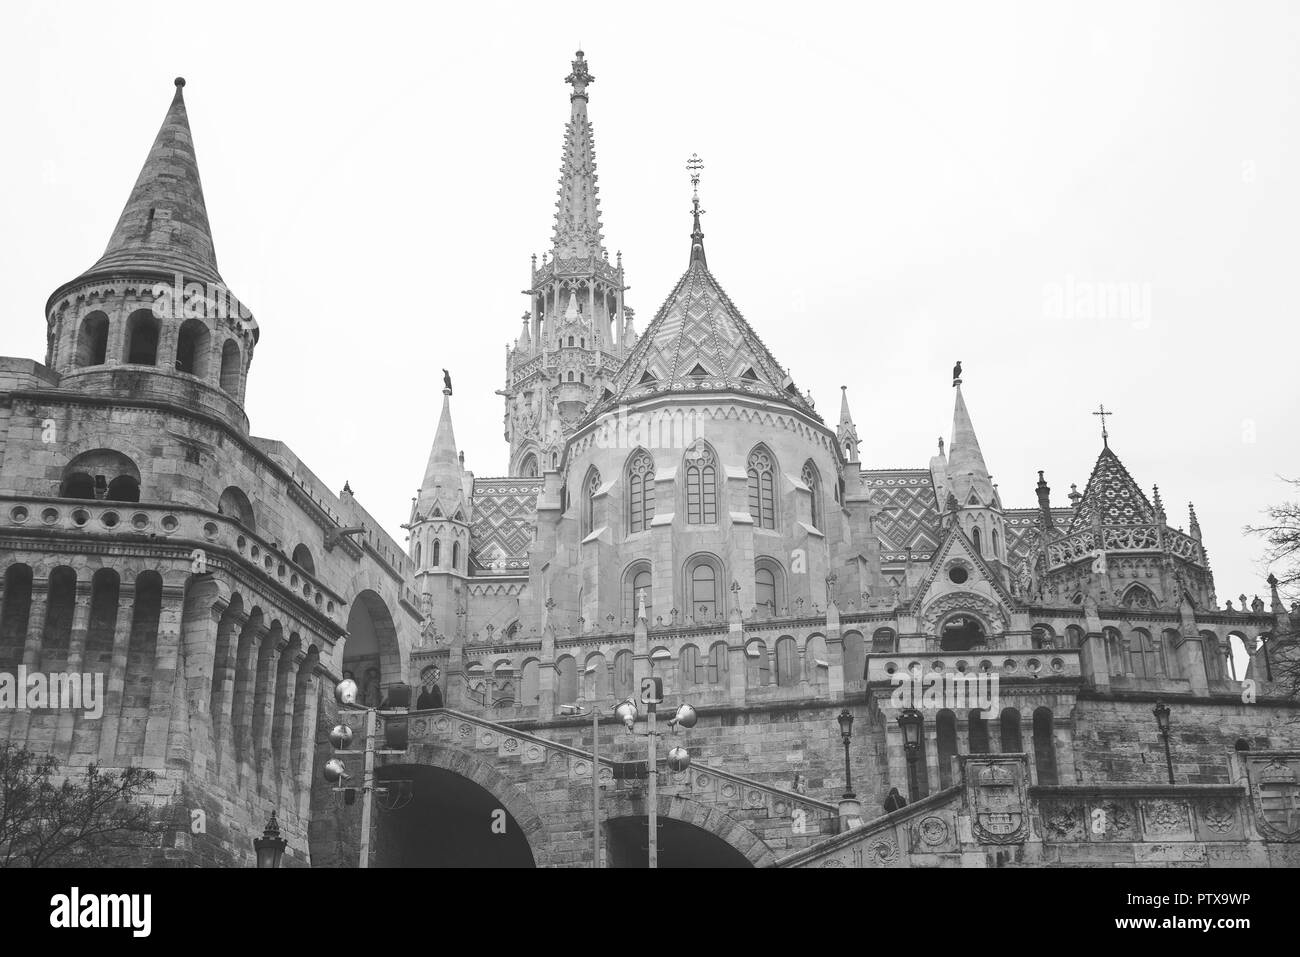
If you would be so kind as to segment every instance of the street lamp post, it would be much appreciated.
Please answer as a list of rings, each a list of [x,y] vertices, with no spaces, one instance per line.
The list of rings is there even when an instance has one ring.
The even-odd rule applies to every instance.
[[[657,685],[652,697],[646,698],[647,708],[647,729],[644,733],[648,740],[648,791],[647,795],[649,831],[648,846],[648,868],[657,869],[657,736],[663,732],[656,731],[656,702],[662,699],[662,685],[659,678],[645,679]],[[629,733],[635,733],[635,723],[639,714],[635,699],[629,696],[615,708],[615,712],[625,725]],[[695,725],[698,718],[695,708],[688,704],[682,704],[668,722],[669,728],[675,730],[677,726],[689,729]],[[683,748],[675,747],[670,750],[668,758],[670,769],[681,772],[690,766],[690,755]],[[643,698],[647,693],[643,687]]]
[[[261,838],[255,838],[253,842],[256,858],[256,867],[261,868],[276,868],[280,866],[287,843],[285,839],[281,837],[275,810],[272,813]]]
[[[593,790],[592,807],[593,851],[592,868],[600,868],[600,794],[599,771],[599,709],[594,705],[585,710],[578,704],[561,705],[561,714],[579,717],[591,716],[593,732],[592,753],[592,786]]]
[[[1170,745],[1171,712],[1169,707],[1158,699],[1153,711],[1159,730],[1163,739],[1167,765],[1168,781],[1170,785],[1175,784]]]
[[[850,745],[854,716],[845,708],[837,718],[843,741],[845,763],[846,783],[844,799],[851,800],[856,797],[852,787],[850,757]]]
[[[920,756],[921,734],[924,719],[922,714],[914,708],[907,708],[900,713],[897,719],[903,736],[904,749],[908,765],[909,791],[909,803],[919,800],[916,764]]]

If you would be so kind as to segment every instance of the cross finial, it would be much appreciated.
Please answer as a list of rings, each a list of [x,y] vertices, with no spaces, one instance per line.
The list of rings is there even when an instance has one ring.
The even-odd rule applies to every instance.
[[[690,262],[694,263],[697,259],[704,266],[705,260],[703,245],[703,235],[700,223],[700,217],[704,211],[700,209],[698,186],[700,179],[700,172],[704,165],[699,155],[693,152],[686,164],[686,168],[690,175],[693,189],[692,203],[693,225],[691,255]]]
[[[1106,417],[1114,414],[1113,412],[1109,412],[1104,408],[1104,404],[1099,404],[1099,410],[1092,413],[1092,414],[1100,417],[1102,425],[1102,434],[1104,446],[1108,448],[1108,432],[1106,424]]]

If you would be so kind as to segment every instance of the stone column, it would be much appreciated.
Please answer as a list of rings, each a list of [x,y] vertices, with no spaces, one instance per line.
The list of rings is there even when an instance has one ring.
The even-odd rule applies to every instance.
[[[248,616],[241,611],[227,616],[219,626],[213,661],[211,720],[214,755],[214,766],[219,774],[234,749],[234,734],[232,726],[233,710],[233,700],[238,663],[237,659],[239,636],[248,623]]]
[[[241,633],[240,644],[245,646],[238,658],[234,690],[233,723],[234,747],[233,751],[238,767],[238,778],[241,782],[249,778],[254,761],[252,725],[257,681],[257,667],[260,645],[268,637],[268,630],[258,621],[250,618]]]
[[[538,720],[546,720],[554,716],[556,712],[555,632],[553,625],[548,621],[543,632],[538,670],[539,691],[538,712]],[[548,605],[554,600],[548,599]],[[548,609],[548,620],[550,613]]]
[[[83,669],[84,653],[92,602],[93,585],[90,580],[77,580],[73,619],[66,670],[69,675],[76,675],[78,680]],[[55,745],[55,754],[71,761],[74,731],[78,718],[75,712],[64,707],[58,714]]]
[[[167,737],[172,715],[185,591],[184,585],[164,585],[162,590],[150,700],[144,743],[144,766],[159,769],[165,767],[167,752]]]
[[[289,643],[277,632],[271,632],[263,643],[259,657],[253,720],[256,738],[253,742],[252,758],[259,793],[264,792],[266,779],[275,776],[272,764],[272,738],[275,697],[275,682],[280,656]]]
[[[217,731],[216,715],[212,713],[213,691],[218,678],[216,668],[225,664],[215,661],[220,640],[221,622],[228,603],[213,582],[206,593],[197,593],[198,586],[182,623],[181,644],[184,660],[184,672],[182,680],[184,707],[172,715],[168,736],[168,763],[187,764],[200,774],[206,770],[209,762],[217,759],[216,735]]]
[[[49,605],[49,573],[38,579],[34,570],[29,614],[23,652],[22,664],[29,673],[38,669]],[[14,711],[9,730],[8,739],[15,744],[26,744],[33,713],[25,707],[27,687],[20,685],[15,690],[24,706]]]
[[[311,670],[303,689],[304,694],[300,746],[295,769],[298,813],[302,820],[309,819],[312,785],[312,774],[315,760],[316,728],[318,718],[321,683],[323,679],[328,680],[328,676],[322,666],[317,664]]]
[[[118,613],[114,631],[110,666],[108,671],[106,699],[100,729],[99,764],[112,766],[115,762],[121,714],[124,683],[130,639],[134,621],[135,583],[122,580],[119,586]]]
[[[285,658],[277,676],[276,705],[275,714],[278,718],[278,735],[273,719],[272,735],[273,763],[278,802],[291,792],[293,773],[291,763],[292,732],[296,707],[297,675],[305,656],[301,651],[296,650]]]

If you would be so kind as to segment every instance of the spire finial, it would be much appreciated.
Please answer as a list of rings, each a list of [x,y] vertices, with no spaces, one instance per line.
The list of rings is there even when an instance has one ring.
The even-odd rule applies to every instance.
[[[700,222],[700,217],[704,211],[700,209],[698,190],[700,178],[700,172],[704,166],[702,160],[697,153],[692,153],[686,164],[686,168],[690,174],[693,191],[692,201],[693,227],[691,237],[692,241],[690,263],[698,262],[702,265],[707,266],[705,258],[703,243],[703,235]]]
[[[586,99],[586,87],[594,82],[595,78],[588,71],[583,51],[580,49],[575,52],[575,59],[571,61],[572,71],[564,80],[573,87],[572,100],[580,97]]]
[[[1113,412],[1109,412],[1104,408],[1104,404],[1099,404],[1099,410],[1092,413],[1092,414],[1100,417],[1102,425],[1102,434],[1104,447],[1108,449],[1108,432],[1106,424],[1106,417],[1114,414]]]
[[[176,77],[174,81],[174,85],[179,89],[184,87],[187,83],[183,77]]]

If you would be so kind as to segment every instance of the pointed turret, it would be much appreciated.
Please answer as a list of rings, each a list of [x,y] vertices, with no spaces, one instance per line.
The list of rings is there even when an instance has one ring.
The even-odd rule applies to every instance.
[[[593,129],[587,115],[587,86],[596,80],[588,71],[583,51],[578,50],[572,63],[572,70],[566,80],[573,88],[571,96],[571,116],[566,128],[553,243],[556,259],[585,258],[603,252],[595,158]]]
[[[221,283],[190,127],[183,96],[184,78],[176,78],[174,97],[102,257],[82,277],[113,273],[181,274],[185,281]]]
[[[1189,502],[1189,524],[1188,528],[1190,536],[1198,541],[1202,541],[1202,534],[1198,519],[1193,504]]]
[[[1050,494],[1051,490],[1044,477],[1044,470],[1039,470],[1038,475],[1038,482],[1036,488],[1040,517],[1040,527],[1046,532],[1051,532],[1055,528],[1050,503]]]
[[[847,386],[841,386],[841,408],[839,421],[837,427],[837,439],[847,461],[854,462],[859,460],[858,448],[860,444],[850,410],[847,398]]]
[[[1070,533],[1098,525],[1114,526],[1123,525],[1148,525],[1157,523],[1156,511],[1106,441],[1102,449],[1084,491],[1077,501],[1070,528]]]
[[[947,462],[947,474],[953,492],[962,506],[973,505],[972,496],[982,505],[992,504],[994,499],[992,484],[961,389],[961,379],[957,378],[954,383],[956,393],[952,433]]]
[[[440,417],[423,479],[417,504],[417,512],[426,516],[435,503],[441,503],[444,511],[451,509],[462,493],[463,470],[458,454],[450,409],[450,392],[444,388],[444,398]]]

